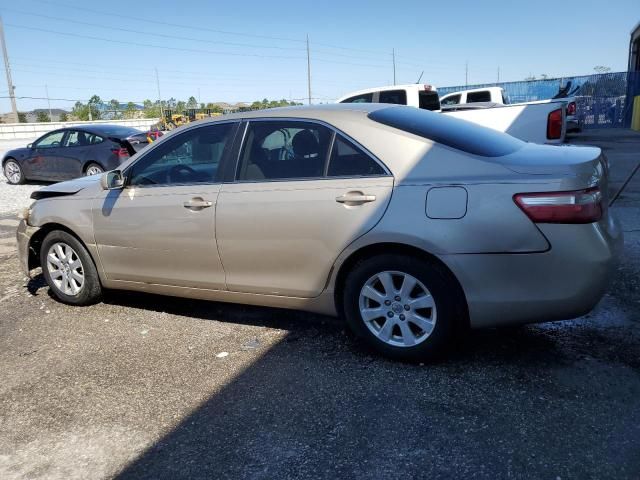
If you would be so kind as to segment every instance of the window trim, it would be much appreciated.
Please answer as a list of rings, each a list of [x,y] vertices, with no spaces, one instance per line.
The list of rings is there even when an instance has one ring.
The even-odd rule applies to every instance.
[[[223,175],[226,163],[232,161],[237,133],[241,121],[237,119],[228,119],[230,120],[212,122],[196,125],[190,125],[182,131],[176,129],[169,135],[162,136],[162,140],[154,142],[144,150],[144,152],[123,170],[122,174],[125,180],[123,189],[132,188],[164,188],[182,186],[203,186],[218,185],[224,183]],[[129,174],[132,168],[164,143],[176,137],[197,129],[221,125],[232,124],[232,130],[230,136],[228,149],[225,144],[225,149],[219,163],[218,171],[221,172],[213,182],[192,182],[165,184],[131,185],[131,178]]]
[[[393,175],[387,166],[366,148],[360,143],[336,127],[324,121],[316,119],[295,117],[250,117],[242,119],[245,126],[241,140],[236,151],[233,152],[235,163],[233,178],[229,181],[225,181],[222,183],[236,183],[240,184],[284,182],[294,182],[359,178],[380,178],[388,177]],[[330,143],[331,149],[328,150],[323,171],[323,176],[274,179],[246,180],[239,180],[238,177],[241,158],[241,154],[244,148],[247,138],[247,133],[251,122],[262,122],[264,121],[293,121],[307,123],[314,123],[328,128],[332,132]],[[338,134],[354,144],[360,149],[381,167],[385,173],[380,175],[356,175],[334,176],[330,177],[326,175],[329,165],[333,145],[335,138]]]

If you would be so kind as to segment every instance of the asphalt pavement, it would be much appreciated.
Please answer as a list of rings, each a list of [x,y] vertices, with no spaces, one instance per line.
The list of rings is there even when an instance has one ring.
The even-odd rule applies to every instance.
[[[448,358],[429,365],[412,365],[384,360],[361,347],[336,319],[304,313],[112,291],[103,304],[74,309],[52,300],[41,278],[26,282],[10,244],[16,222],[13,213],[0,216],[0,282],[0,478],[241,478],[270,479],[340,478],[359,479],[434,478],[640,479],[640,178],[634,178],[613,207],[625,230],[625,254],[608,293],[592,313],[577,320],[471,332]],[[572,142],[602,146],[611,161],[612,191],[617,189],[640,160],[640,134],[628,131],[606,130],[577,135]]]

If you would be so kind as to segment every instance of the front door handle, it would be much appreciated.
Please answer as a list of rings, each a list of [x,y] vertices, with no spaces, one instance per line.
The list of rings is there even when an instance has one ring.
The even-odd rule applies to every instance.
[[[376,200],[376,195],[367,195],[362,192],[358,191],[352,191],[340,196],[336,197],[336,202],[344,204],[350,206],[356,205],[360,205],[368,202],[372,202]]]
[[[186,202],[184,202],[183,206],[189,209],[198,211],[212,206],[214,202],[207,201],[200,197],[195,197],[190,200]]]

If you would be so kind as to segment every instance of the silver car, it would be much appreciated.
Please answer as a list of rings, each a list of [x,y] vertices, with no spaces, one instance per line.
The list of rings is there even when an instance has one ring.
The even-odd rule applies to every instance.
[[[450,117],[408,107],[377,104],[346,104],[250,112],[197,122],[176,130],[109,173],[56,184],[38,190],[17,232],[21,261],[27,273],[40,266],[53,294],[64,303],[84,305],[99,301],[102,289],[135,290],[191,298],[299,309],[344,317],[351,329],[373,348],[393,358],[416,360],[439,354],[458,330],[467,327],[485,327],[572,318],[589,312],[603,295],[622,238],[620,229],[607,210],[607,161],[598,148],[542,146],[524,143],[508,135]]]

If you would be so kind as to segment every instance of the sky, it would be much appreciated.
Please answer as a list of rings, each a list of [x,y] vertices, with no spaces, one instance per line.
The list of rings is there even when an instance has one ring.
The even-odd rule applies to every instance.
[[[85,101],[95,93],[106,101],[115,98],[122,102],[195,97],[202,102],[251,102],[261,98],[307,100],[307,66],[306,39],[309,35],[312,103],[328,102],[357,89],[393,84],[393,50],[396,54],[396,83],[415,83],[424,70],[421,81],[439,87],[464,85],[466,64],[469,84],[490,82],[501,81],[521,80],[530,75],[560,77],[593,73],[594,66],[603,65],[615,71],[626,71],[630,31],[640,20],[640,0],[581,1],[461,0],[452,3],[423,1],[281,1],[247,0],[237,1],[175,0],[89,2],[85,0],[0,0],[0,12],[4,25],[8,53],[17,97],[46,97],[47,89],[52,108],[70,109],[77,100]],[[19,111],[48,107],[46,99],[17,98]],[[0,72],[0,97],[9,94],[4,72]],[[11,110],[8,98],[0,98],[0,113]]]

